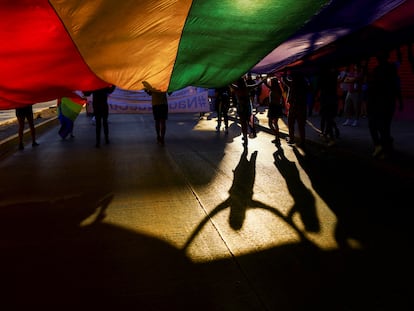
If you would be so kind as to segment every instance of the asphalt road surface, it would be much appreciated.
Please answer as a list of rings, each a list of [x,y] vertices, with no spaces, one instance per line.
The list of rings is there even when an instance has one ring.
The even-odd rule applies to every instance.
[[[390,310],[413,310],[412,199],[413,179],[372,165],[357,158],[329,152],[311,144],[304,150],[282,144],[279,150],[272,142],[272,135],[259,129],[257,138],[249,140],[248,149],[243,149],[239,125],[231,120],[229,134],[215,132],[215,119],[199,118],[198,114],[177,114],[169,116],[165,146],[157,145],[152,115],[110,115],[110,144],[95,148],[95,128],[83,113],[76,121],[73,139],[61,140],[56,126],[41,134],[38,147],[14,152],[0,161],[0,272],[3,286],[0,304],[3,310],[22,310],[35,307],[53,310],[111,309],[116,310]]]

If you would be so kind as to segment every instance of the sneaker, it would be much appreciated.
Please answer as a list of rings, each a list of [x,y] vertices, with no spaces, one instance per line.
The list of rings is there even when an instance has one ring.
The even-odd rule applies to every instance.
[[[345,126],[349,126],[351,123],[352,122],[348,119],[341,125]]]
[[[383,149],[381,145],[377,145],[377,147],[376,145],[374,151],[372,155],[374,158],[378,156],[382,153]]]
[[[351,126],[354,127],[358,126],[358,121],[356,120],[354,120]]]
[[[36,141],[32,143],[32,147],[40,146],[39,145]]]
[[[18,147],[18,150],[23,150],[24,148],[24,146],[21,142]]]

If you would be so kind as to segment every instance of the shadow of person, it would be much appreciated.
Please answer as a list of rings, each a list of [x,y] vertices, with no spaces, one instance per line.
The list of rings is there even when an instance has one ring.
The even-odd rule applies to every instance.
[[[289,212],[288,217],[292,218],[295,213],[299,213],[301,219],[306,231],[311,232],[318,232],[320,229],[320,224],[316,213],[315,198],[311,192],[304,184],[301,179],[300,174],[295,162],[289,161],[286,157],[282,148],[280,148],[273,154],[275,165],[285,180],[287,185],[288,190],[294,200],[294,204]]]
[[[291,215],[286,216],[276,209],[259,201],[253,199],[253,190],[256,174],[256,161],[258,152],[254,151],[251,155],[250,160],[247,158],[248,152],[248,148],[245,146],[239,162],[233,172],[233,183],[229,190],[229,197],[213,209],[198,225],[187,240],[182,249],[186,250],[205,225],[208,222],[216,215],[220,212],[228,208],[230,209],[229,218],[229,224],[232,229],[237,230],[241,229],[245,220],[247,209],[251,208],[255,209],[258,208],[269,211],[284,221],[297,232],[302,241],[312,244],[291,219]]]
[[[162,240],[102,221],[113,199],[113,193],[87,193],[55,200],[24,201],[0,206],[0,272],[3,284],[1,305],[8,310],[24,310],[36,307],[46,310],[126,309],[141,310],[212,310],[210,288],[204,283],[203,271],[195,265],[179,250]]]
[[[252,199],[253,195],[253,189],[256,173],[256,168],[257,151],[253,152],[249,161],[247,158],[248,149],[245,147],[238,164],[233,172],[233,183],[229,191],[229,205],[230,209],[229,224],[234,230],[238,230],[242,227],[246,214],[246,210],[253,201]]]

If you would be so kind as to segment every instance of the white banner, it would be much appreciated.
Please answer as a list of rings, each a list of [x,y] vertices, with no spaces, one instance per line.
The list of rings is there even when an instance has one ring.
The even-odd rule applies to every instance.
[[[206,112],[210,111],[210,106],[208,96],[208,89],[204,88],[192,87],[190,86],[178,91],[173,92],[169,97],[168,94],[169,113],[202,112]],[[108,97],[109,111],[111,113],[152,113],[151,97],[144,91],[129,91],[116,88],[112,94]]]

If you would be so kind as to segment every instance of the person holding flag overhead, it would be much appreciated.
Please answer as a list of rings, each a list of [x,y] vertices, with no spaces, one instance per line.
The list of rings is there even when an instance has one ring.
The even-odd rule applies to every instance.
[[[74,137],[73,133],[74,123],[80,112],[82,108],[86,103],[86,99],[82,97],[75,93],[74,92],[73,96],[60,98],[57,103],[58,111],[58,118],[60,122],[61,126],[58,132],[62,139],[66,139],[69,134],[72,139]]]
[[[105,143],[109,145],[109,134],[108,117],[109,113],[108,100],[108,96],[115,90],[115,86],[111,85],[97,90],[91,91],[83,91],[83,93],[86,97],[92,95],[92,99],[93,111],[96,122],[95,124],[96,128],[96,148],[100,148],[101,140],[101,128],[103,127],[104,134],[105,138]]]

